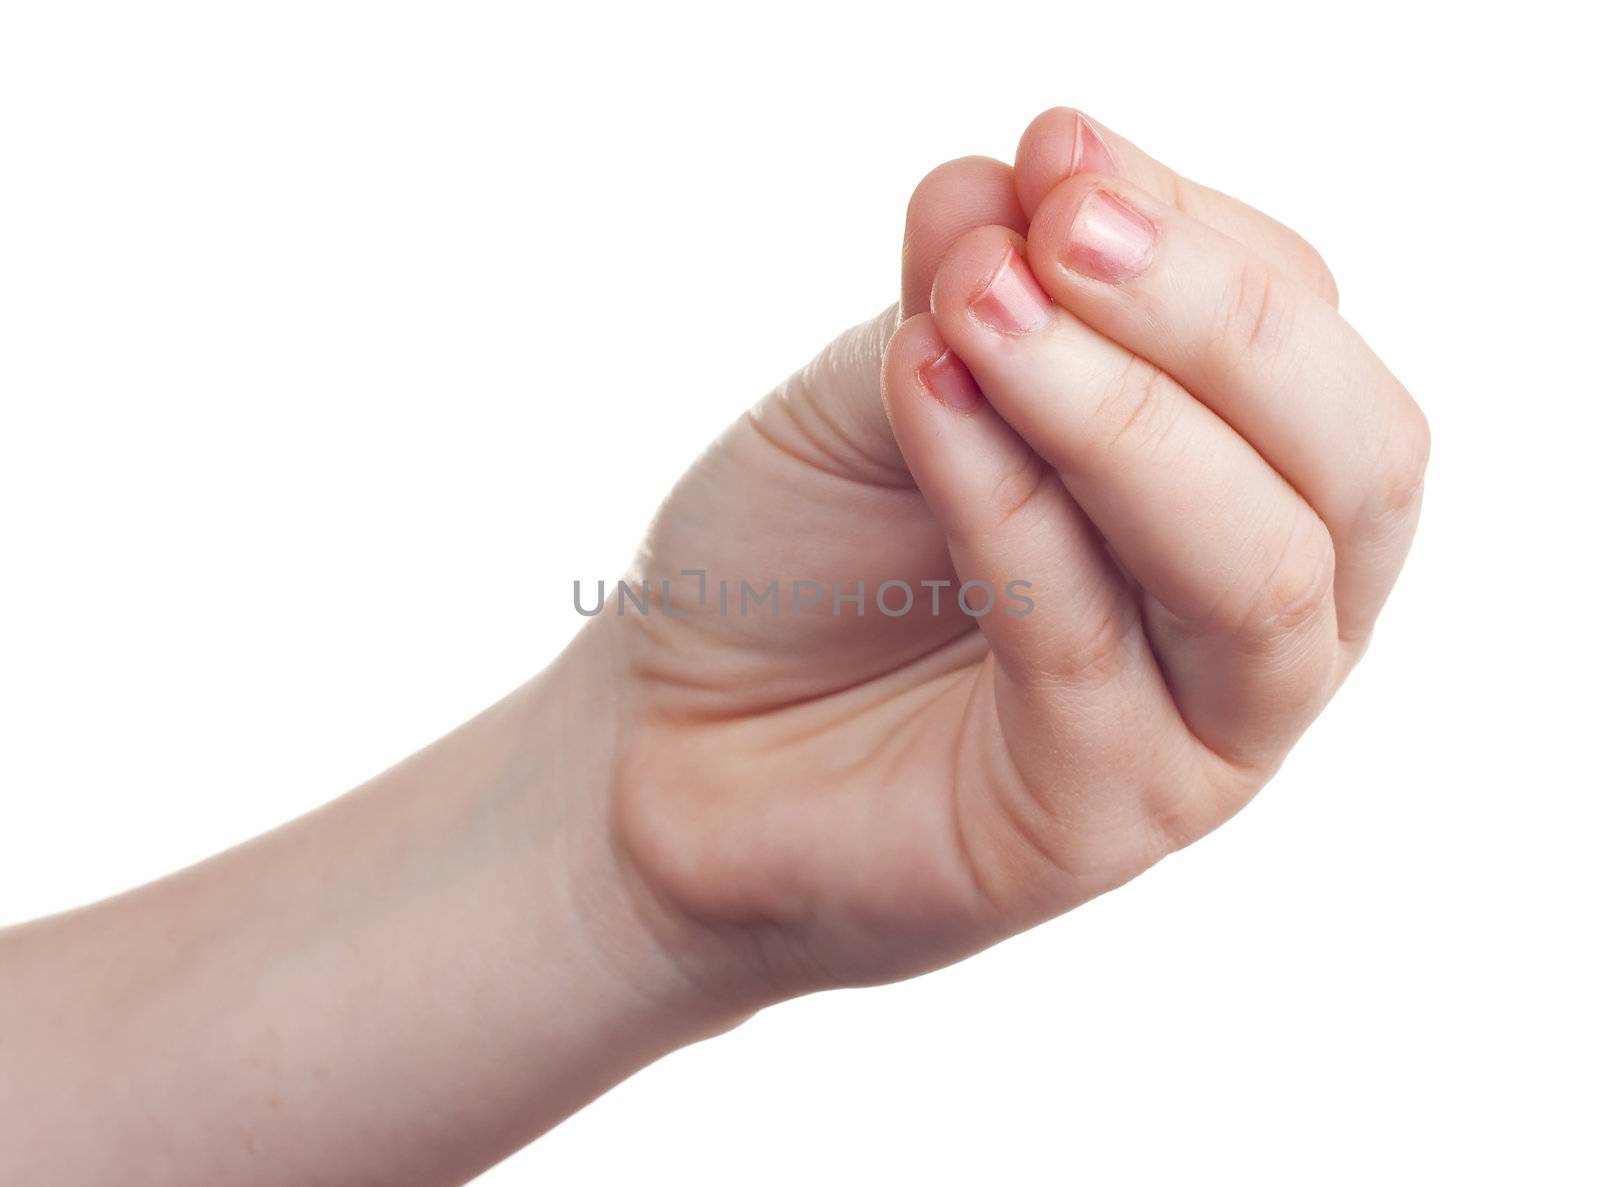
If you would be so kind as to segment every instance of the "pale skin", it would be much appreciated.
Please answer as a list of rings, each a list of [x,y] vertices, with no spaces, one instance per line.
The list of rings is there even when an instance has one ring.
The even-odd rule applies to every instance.
[[[687,617],[598,615],[549,670],[446,738],[325,808],[192,869],[104,903],[0,932],[0,1181],[62,1184],[441,1184],[465,1181],[661,1054],[732,1027],[764,1006],[817,989],[901,979],[957,960],[1117,886],[1223,822],[1262,786],[1362,653],[1415,530],[1429,437],[1418,407],[1339,314],[1327,267],[1299,236],[1241,203],[1179,177],[1097,122],[1058,108],[1029,125],[1014,166],[969,157],[932,171],[910,200],[900,304],[843,336],[727,431],[669,496],[629,576],[654,582],[699,568],[715,581],[951,582],[940,616],[921,598],[907,615],[815,612],[724,616],[684,599]],[[1036,607],[1029,615],[951,613],[955,586],[1024,580]]]

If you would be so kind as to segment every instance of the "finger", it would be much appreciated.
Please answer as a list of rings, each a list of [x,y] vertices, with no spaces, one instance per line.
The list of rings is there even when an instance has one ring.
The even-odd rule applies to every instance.
[[[1016,160],[1016,185],[1022,207],[1031,220],[1045,195],[1062,180],[1076,173],[1089,172],[1120,176],[1242,244],[1335,307],[1338,301],[1337,287],[1321,255],[1296,232],[1237,199],[1187,179],[1149,156],[1129,141],[1071,108],[1055,108],[1041,114],[1028,126],[1019,143]]]
[[[1021,233],[1026,231],[1027,221],[1019,203],[1011,167],[993,159],[973,156],[945,162],[926,175],[912,194],[907,210],[902,259],[901,316],[908,317],[927,310],[933,278],[947,250],[967,231],[986,225],[1006,226]]]
[[[1359,652],[1399,571],[1415,528],[1428,446],[1427,425],[1413,400],[1335,309],[1281,277],[1259,257],[1226,236],[1117,178],[1078,174],[1054,188],[1038,207],[1027,244],[1031,269],[1054,300],[1091,326],[1169,374],[1224,419],[1297,489],[1328,527],[1337,555],[1335,594],[1341,636]]]
[[[967,593],[945,590],[946,608],[982,607],[986,589],[995,591],[994,609],[975,618],[998,668],[993,685],[973,695],[992,695],[1006,725],[1003,748],[990,737],[957,736],[987,769],[973,782],[1001,801],[1000,819],[1026,831],[1065,868],[1079,865],[1073,852],[1104,842],[1107,831],[1130,832],[1136,849],[1148,853],[1151,823],[1161,852],[1216,822],[1210,817],[1185,824],[1178,789],[1219,784],[1224,767],[1195,744],[1166,689],[1145,637],[1134,593],[1107,553],[1104,542],[1053,471],[988,404],[965,366],[946,345],[928,313],[904,322],[888,346],[884,371],[885,400],[908,465],[946,537],[957,580]],[[1078,777],[1063,781],[1064,754]],[[1062,802],[1062,786],[1072,785],[1072,804]],[[1123,739],[1141,740],[1131,755]]]
[[[1337,638],[1331,595],[1332,551],[1325,527],[1295,491],[1229,425],[1163,373],[1052,303],[1028,269],[1021,237],[1001,228],[985,228],[968,234],[952,249],[936,277],[933,301],[939,331],[970,368],[993,406],[1055,470],[1131,576],[1153,601],[1149,623],[1174,698],[1194,733],[1213,749],[1244,765],[1272,763],[1321,707],[1331,689]]]
[[[900,305],[842,335],[776,389],[755,413],[762,434],[815,467],[857,482],[890,487],[908,485],[904,462],[884,414],[880,379],[884,347],[901,318],[926,309],[934,272],[948,247],[973,227],[994,224],[1025,230],[1010,167],[992,159],[969,157],[944,163],[927,174],[912,193],[906,214]]]
[[[1099,537],[1054,472],[987,403],[965,365],[945,346],[929,314],[919,314],[902,325],[889,345],[884,368],[885,397],[893,426],[914,478],[946,535],[954,565],[964,581],[982,582],[995,592],[996,611],[975,617],[1005,671],[1021,683],[1074,683],[1087,676],[1098,682],[1129,662],[1128,635],[1139,627],[1127,586],[1106,553]],[[1026,612],[1022,599],[1048,603],[1048,613]],[[975,610],[986,598],[982,590],[972,590],[969,601]],[[951,590],[945,600],[953,605],[957,591]]]

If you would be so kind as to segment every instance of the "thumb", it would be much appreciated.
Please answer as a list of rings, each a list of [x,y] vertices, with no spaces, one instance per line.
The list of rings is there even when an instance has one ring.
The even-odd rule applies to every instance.
[[[902,318],[928,309],[932,280],[949,247],[969,231],[985,225],[1002,225],[1023,234],[1027,228],[1010,166],[988,158],[966,157],[942,164],[923,177],[908,202],[902,258],[901,301],[870,320],[845,331],[784,383],[753,412],[757,428],[779,447],[823,469],[854,480],[900,486],[907,485],[906,467],[884,411],[881,395],[881,372],[886,346]]]

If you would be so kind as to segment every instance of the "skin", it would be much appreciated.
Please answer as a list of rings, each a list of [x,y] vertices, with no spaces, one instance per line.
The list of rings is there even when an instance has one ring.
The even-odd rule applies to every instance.
[[[1428,446],[1426,424],[1410,398],[1336,311],[1337,291],[1321,259],[1299,236],[1239,202],[1178,177],[1112,132],[1059,108],[1027,128],[1014,166],[968,158],[933,170],[910,199],[900,304],[842,337],[729,428],[667,499],[628,577],[653,590],[652,614],[606,608],[550,670],[447,738],[328,807],[200,866],[112,901],[0,933],[0,1179],[71,1184],[463,1182],[652,1059],[798,993],[899,979],[952,962],[1116,886],[1223,822],[1261,787],[1361,654],[1414,531]],[[718,581],[861,583],[951,581],[939,616],[922,595],[904,617],[809,608],[726,616],[696,604],[686,569]],[[1153,233],[1136,269],[1107,280],[1083,271],[1082,214],[1110,209]],[[1031,615],[952,613],[955,585],[1030,581]],[[994,278],[1043,298],[1026,329],[996,330],[988,315]],[[935,392],[929,366],[949,352],[942,373],[982,394],[964,402]]]

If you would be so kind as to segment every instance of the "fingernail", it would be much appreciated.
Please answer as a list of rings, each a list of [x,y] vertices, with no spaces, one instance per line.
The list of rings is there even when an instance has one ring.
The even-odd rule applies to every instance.
[[[1008,250],[1006,258],[984,289],[971,303],[972,311],[980,321],[1002,334],[1017,335],[1029,333],[1043,326],[1050,316],[1051,302],[1014,250]]]
[[[1088,172],[1107,174],[1115,174],[1117,170],[1107,145],[1093,124],[1081,113],[1077,115],[1072,170],[1072,174]]]
[[[948,349],[935,358],[917,369],[917,376],[924,388],[939,402],[957,411],[970,412],[983,404],[983,395],[965,364]]]
[[[1093,190],[1082,202],[1069,231],[1063,262],[1077,272],[1113,284],[1133,277],[1143,272],[1153,257],[1157,229],[1151,221],[1107,190]]]

